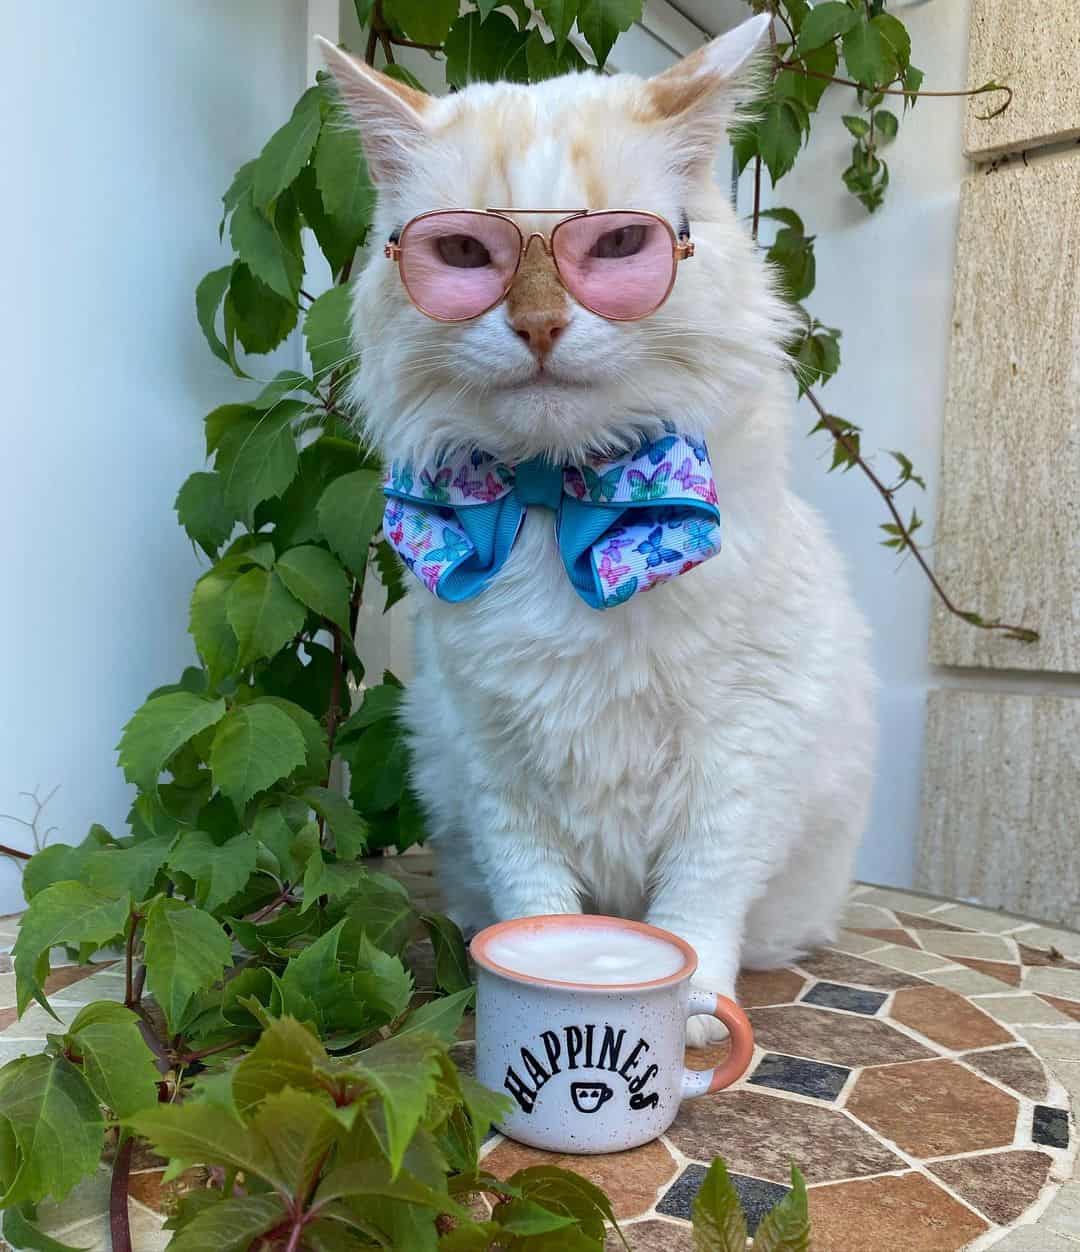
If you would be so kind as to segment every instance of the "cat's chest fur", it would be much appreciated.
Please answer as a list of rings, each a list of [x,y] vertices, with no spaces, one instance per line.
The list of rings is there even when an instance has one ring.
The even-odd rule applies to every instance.
[[[704,573],[702,569],[620,607],[600,612],[586,606],[571,587],[556,548],[553,515],[545,509],[532,509],[510,559],[494,585],[475,600],[457,606],[421,599],[418,678],[455,728],[460,772],[472,785],[495,788],[572,851],[580,873],[599,904],[633,910],[644,897],[651,860],[660,846],[685,828],[690,787],[687,740],[705,731],[702,693],[720,677],[714,670],[706,683],[700,670],[708,630],[713,637],[724,629],[715,612],[703,613]]]

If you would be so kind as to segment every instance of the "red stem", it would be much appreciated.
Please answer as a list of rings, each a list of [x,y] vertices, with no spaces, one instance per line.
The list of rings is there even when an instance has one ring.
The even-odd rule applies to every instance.
[[[120,1146],[114,1161],[111,1180],[109,1209],[110,1231],[112,1252],[133,1252],[129,1225],[128,1204],[128,1190],[131,1160],[135,1141],[130,1135]]]
[[[13,848],[0,843],[0,854],[6,855],[21,860],[29,861],[32,855],[21,850]]]
[[[197,1051],[186,1053],[179,1059],[179,1063],[185,1065],[228,1050],[248,1042],[246,1038],[235,1039]]]

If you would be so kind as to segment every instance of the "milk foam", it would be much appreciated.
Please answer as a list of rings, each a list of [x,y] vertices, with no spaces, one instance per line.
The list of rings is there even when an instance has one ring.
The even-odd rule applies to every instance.
[[[583,927],[579,929],[561,926],[535,929],[514,928],[492,939],[487,946],[487,954],[494,963],[521,974],[548,980],[616,985],[653,981],[673,974],[684,965],[683,952],[666,941],[641,932],[613,927]]]

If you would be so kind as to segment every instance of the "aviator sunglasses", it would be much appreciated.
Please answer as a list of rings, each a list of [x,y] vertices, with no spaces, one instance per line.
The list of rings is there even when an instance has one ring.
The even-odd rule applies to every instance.
[[[478,318],[505,299],[533,240],[537,240],[552,260],[561,284],[581,306],[610,321],[634,321],[651,315],[667,300],[675,281],[678,262],[694,255],[687,216],[682,217],[678,234],[663,216],[644,211],[488,208],[481,210],[434,210],[417,215],[390,236],[384,256],[396,262],[409,299],[426,316],[442,322],[459,322]],[[548,234],[535,231],[525,234],[509,214],[559,214],[561,218]]]

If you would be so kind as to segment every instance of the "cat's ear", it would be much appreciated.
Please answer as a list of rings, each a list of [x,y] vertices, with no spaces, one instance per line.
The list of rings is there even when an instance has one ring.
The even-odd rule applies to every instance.
[[[334,77],[343,103],[357,126],[370,172],[377,185],[399,181],[410,171],[412,155],[425,138],[424,115],[431,103],[431,97],[408,85],[379,72],[320,36],[316,36],[323,58]]]
[[[676,132],[681,154],[686,164],[695,164],[700,160],[711,161],[715,147],[739,106],[752,97],[765,80],[759,71],[761,51],[772,20],[768,14],[759,14],[713,40],[647,82],[644,87],[647,113],[653,118],[668,123]]]

